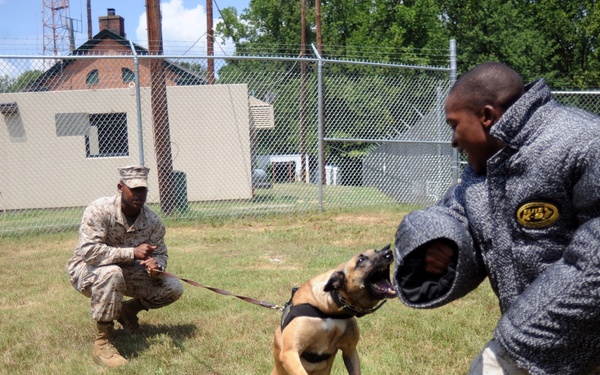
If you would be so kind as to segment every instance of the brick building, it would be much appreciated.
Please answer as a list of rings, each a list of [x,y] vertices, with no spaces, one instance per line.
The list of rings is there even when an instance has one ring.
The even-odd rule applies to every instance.
[[[49,69],[21,91],[26,92],[78,90],[83,90],[99,88],[128,88],[134,81],[135,77],[134,73],[135,69],[133,60],[131,59],[133,46],[137,55],[148,55],[148,50],[132,43],[125,38],[123,17],[116,15],[114,9],[110,8],[107,15],[99,17],[100,32],[72,52],[73,56],[90,56],[90,59],[79,59],[75,60],[63,59]],[[205,79],[200,75],[181,66],[165,60],[165,77],[167,86],[201,85],[206,83]],[[150,59],[140,59],[139,69],[140,75],[140,87],[150,87]],[[116,56],[112,59],[100,58],[94,60],[93,55]],[[117,56],[129,56],[129,58],[118,59]]]

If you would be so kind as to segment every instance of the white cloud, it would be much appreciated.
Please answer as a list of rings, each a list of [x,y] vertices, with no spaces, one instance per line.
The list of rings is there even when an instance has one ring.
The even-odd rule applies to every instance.
[[[20,71],[15,65],[10,63],[8,60],[2,60],[4,59],[0,60],[0,77],[15,78],[19,76],[20,72]],[[1,0],[0,0],[0,4],[1,4]]]
[[[34,70],[44,72],[60,61],[52,58],[51,58],[49,59],[0,59],[0,77],[6,77],[4,78],[14,79],[27,72]]]
[[[183,55],[206,55],[206,35],[207,23],[206,12],[204,6],[198,5],[194,8],[186,9],[182,0],[169,0],[171,1],[161,3],[162,33],[164,49],[164,54]],[[145,42],[140,43],[147,47],[148,34],[147,33],[147,16],[145,12],[139,17],[138,25],[136,29],[136,40]],[[233,53],[233,43],[228,43],[222,48],[216,44],[214,48],[215,55],[221,55],[225,54],[230,55]],[[213,28],[216,28],[216,24],[222,20],[213,20]],[[220,41],[214,40],[217,44]]]
[[[204,7],[199,5],[192,9],[186,9],[183,4],[183,0],[169,0],[171,1],[161,3],[162,33],[163,43],[165,47],[165,55],[170,53],[181,54],[191,47],[196,43],[195,49],[199,54],[201,48],[204,54],[206,49],[206,13]],[[138,40],[148,41],[147,28],[147,16],[145,12],[140,16],[138,26],[136,30],[136,36]]]

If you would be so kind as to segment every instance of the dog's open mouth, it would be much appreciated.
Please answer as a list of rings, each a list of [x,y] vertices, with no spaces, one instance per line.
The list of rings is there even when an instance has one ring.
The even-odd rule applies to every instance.
[[[381,298],[391,298],[395,297],[397,293],[390,281],[390,269],[389,264],[388,266],[376,270],[371,273],[367,279],[365,283],[366,287],[370,294],[376,297]]]

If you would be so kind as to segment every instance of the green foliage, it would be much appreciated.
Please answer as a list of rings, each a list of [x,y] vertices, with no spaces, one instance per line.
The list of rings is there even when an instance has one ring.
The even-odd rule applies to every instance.
[[[523,75],[525,81],[530,81],[543,75],[554,89],[594,88],[600,86],[600,79],[589,74],[597,71],[600,66],[597,45],[600,29],[600,6],[597,0],[579,0],[575,1],[547,0],[528,1],[522,0],[438,0],[445,25],[450,37],[457,40],[459,71],[464,72],[484,61],[501,61],[507,63]],[[582,75],[586,77],[585,81],[581,79]]]
[[[201,64],[193,62],[187,61],[178,61],[177,64],[182,67],[189,71],[201,76],[205,76],[207,73],[207,67]]]
[[[238,16],[236,8],[229,7],[222,10],[223,23],[219,24],[216,29],[217,34],[224,38],[231,38],[236,44],[236,54],[242,54],[252,53],[257,54],[261,53],[276,54],[283,53],[288,51],[289,46],[294,46],[295,51],[300,43],[300,2],[293,0],[250,0],[250,9]]]
[[[0,93],[13,92],[19,92],[28,85],[36,80],[43,72],[36,70],[31,70],[25,72],[16,78],[11,78],[8,76],[0,76]]]
[[[419,49],[429,48],[434,49],[447,48],[448,44],[447,36],[438,18],[439,12],[438,8],[432,0],[421,0],[398,2],[386,0],[376,0],[372,2],[358,2],[354,0],[325,0],[322,7],[323,15],[323,45],[328,46],[337,46],[339,53],[351,58],[357,57],[366,58],[372,57],[372,50],[364,47],[381,47],[377,54],[378,59],[384,61],[398,61],[397,56],[401,52],[405,62],[431,64],[426,57],[418,53]]]
[[[10,92],[10,88],[12,85],[12,80],[7,76],[0,76],[0,93]]]
[[[457,41],[458,74],[486,61],[502,61],[513,67],[528,82],[543,76],[553,89],[586,89],[600,86],[600,58],[597,46],[600,29],[600,3],[596,0],[581,0],[566,2],[559,0],[412,0],[405,1],[375,0],[367,2],[354,0],[322,0],[320,4],[322,35],[322,53],[325,58],[361,59],[417,65],[447,66],[448,57],[434,51],[447,50],[449,38]],[[430,96],[439,89],[441,80],[420,81],[423,72],[327,63],[323,89],[326,101],[324,116],[326,138],[387,138],[391,129],[399,133],[407,130],[420,119],[420,114],[431,112],[439,100]],[[303,109],[316,110],[316,87],[315,66],[307,65],[306,87],[309,94],[301,99],[299,63],[275,61],[270,62],[233,60],[219,72],[222,82],[233,82],[235,77],[250,77],[249,88],[254,97],[261,98],[270,90],[288,101],[278,101],[274,108],[278,132],[258,131],[259,153],[296,153],[302,148],[298,129],[306,129],[308,154],[315,155],[318,117],[302,118]],[[240,15],[233,7],[223,10],[224,22],[218,26],[217,34],[234,39],[237,54],[300,55],[300,15],[302,3],[306,6],[306,44],[316,43],[316,5],[315,1],[269,0],[253,0]],[[369,151],[370,144],[327,144],[328,164],[347,165],[349,171],[357,166],[362,155]],[[410,88],[403,85],[411,79],[420,83]],[[272,82],[279,76],[276,87],[261,82]],[[311,49],[307,48],[304,52],[311,56]],[[441,91],[448,88],[442,83]]]
[[[464,72],[484,61],[503,61],[521,73],[527,82],[543,75],[555,89],[586,89],[600,86],[600,52],[597,48],[600,34],[600,3],[596,0],[578,0],[565,2],[561,0],[417,0],[404,1],[376,0],[368,2],[352,0],[322,0],[321,7],[322,42],[325,57],[359,58],[427,65],[440,62],[433,54],[426,51],[447,48],[450,37],[457,41],[459,72]],[[233,7],[223,11],[224,22],[217,27],[218,34],[234,39],[238,53],[259,52],[283,53],[290,50],[300,52],[300,2],[288,0],[253,0],[240,16]],[[314,1],[307,1],[307,44],[316,42],[316,18]]]
[[[413,50],[431,48],[448,48],[448,37],[439,20],[439,9],[433,0],[420,0],[397,2],[386,0],[376,0],[372,2],[365,2],[353,0],[326,0],[321,2],[322,45],[327,49],[326,56],[357,58],[373,58],[373,51],[361,48],[372,46],[386,46],[376,52],[378,61],[398,61],[398,51],[402,50],[402,57],[413,63],[429,64],[428,57]],[[288,0],[252,0],[249,7],[239,16],[235,8],[226,8],[222,12],[224,22],[217,26],[217,34],[224,38],[230,38],[236,43],[236,52],[240,54],[253,53],[267,53],[276,54],[294,51],[300,55],[301,36],[301,7],[303,2]],[[316,14],[314,1],[306,1],[306,45],[316,44]],[[304,53],[312,54],[309,47]]]

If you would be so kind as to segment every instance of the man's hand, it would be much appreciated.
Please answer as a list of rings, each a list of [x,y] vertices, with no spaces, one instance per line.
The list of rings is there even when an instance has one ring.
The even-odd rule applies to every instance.
[[[449,246],[447,242],[440,240],[433,240],[425,250],[424,260],[425,268],[425,272],[426,272],[432,275],[441,276],[447,272],[448,266],[454,254],[453,248]]]
[[[144,266],[145,266],[147,272],[152,276],[158,275],[160,272],[159,266],[155,259],[151,257],[148,257],[148,258],[141,261],[140,264]]]
[[[157,246],[150,245],[143,243],[145,244],[141,244],[134,248],[134,258],[139,260],[143,260],[147,258],[152,256],[153,252],[157,247]]]

